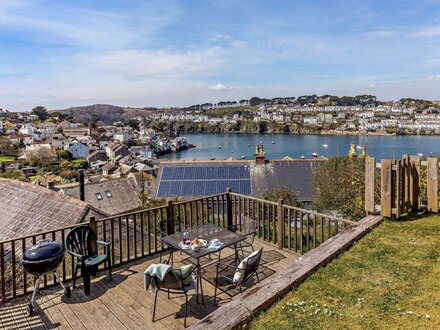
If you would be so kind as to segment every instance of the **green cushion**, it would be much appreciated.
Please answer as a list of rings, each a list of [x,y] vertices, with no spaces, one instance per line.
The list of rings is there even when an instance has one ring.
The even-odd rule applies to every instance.
[[[176,270],[175,271],[176,274],[179,279],[182,279],[183,278],[183,285],[186,286],[187,286],[193,283],[194,281],[193,277],[191,274],[191,273],[193,269],[193,265],[185,265],[180,268],[180,271]],[[182,278],[181,277],[180,275],[182,275]]]

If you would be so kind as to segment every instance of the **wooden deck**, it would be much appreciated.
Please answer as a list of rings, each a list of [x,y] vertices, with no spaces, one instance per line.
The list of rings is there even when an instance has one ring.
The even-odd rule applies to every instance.
[[[152,323],[152,310],[154,298],[154,293],[143,290],[143,272],[150,264],[159,262],[159,255],[155,255],[122,266],[113,270],[113,280],[109,282],[106,271],[100,272],[97,277],[93,279],[90,296],[84,296],[81,280],[70,297],[65,297],[59,285],[45,290],[41,290],[37,300],[34,317],[27,317],[26,306],[30,297],[16,299],[0,306],[0,329],[52,329],[56,328],[69,329],[183,329],[185,295],[172,295],[170,300],[164,292],[159,293],[156,315],[157,321]],[[206,265],[203,269],[203,285],[205,304],[196,304],[196,296],[191,292],[188,309],[188,320],[186,324],[190,325],[219,308],[213,304],[214,288],[215,264],[207,258],[201,263]],[[260,280],[272,275],[292,264],[300,256],[291,252],[279,249],[275,246],[256,239],[254,244],[255,248],[263,247],[263,254],[259,272]],[[231,297],[240,294],[237,288],[227,294],[222,292],[219,296],[221,305],[230,301]],[[174,267],[180,266],[189,262],[188,256],[174,253]],[[223,249],[222,254],[222,261],[233,260],[233,249]]]

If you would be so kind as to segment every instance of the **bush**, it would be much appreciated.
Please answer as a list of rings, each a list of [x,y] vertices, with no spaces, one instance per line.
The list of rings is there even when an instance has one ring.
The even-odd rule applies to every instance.
[[[364,206],[365,180],[365,162],[363,158],[358,158],[350,159],[346,156],[330,158],[328,161],[323,162],[316,167],[312,177],[313,185],[313,202],[314,208],[321,212],[329,213],[333,212],[340,216],[355,220],[361,219],[365,215]]]
[[[57,152],[58,157],[65,160],[72,160],[72,155],[70,151],[66,150],[61,150]]]
[[[287,187],[283,186],[284,187],[277,187],[270,189],[267,190],[263,193],[262,198],[269,201],[277,202],[281,199],[283,199],[283,203],[287,205],[298,207],[302,206],[298,199],[299,199],[299,192],[294,191],[291,189]]]
[[[59,176],[66,180],[70,180],[75,179],[79,176],[78,171],[74,170],[64,170],[60,172]]]
[[[18,171],[7,171],[3,173],[0,173],[0,178],[11,179],[23,181],[27,181],[25,177],[22,172],[23,171],[16,170]]]
[[[79,159],[77,160],[73,160],[71,163],[72,167],[76,169],[87,169],[88,167],[88,161],[83,159]]]

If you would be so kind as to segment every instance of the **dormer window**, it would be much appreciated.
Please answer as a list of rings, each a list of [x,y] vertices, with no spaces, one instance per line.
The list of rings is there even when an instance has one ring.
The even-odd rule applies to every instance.
[[[102,200],[103,198],[103,197],[101,193],[95,193],[95,195],[98,201]]]
[[[106,194],[108,198],[114,197],[113,196],[111,191],[110,191],[106,191]]]

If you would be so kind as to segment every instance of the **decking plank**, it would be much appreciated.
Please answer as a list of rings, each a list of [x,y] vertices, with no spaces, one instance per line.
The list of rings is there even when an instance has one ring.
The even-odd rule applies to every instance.
[[[108,272],[100,272],[98,277],[92,279],[90,296],[84,296],[82,281],[78,279],[78,286],[72,290],[71,297],[65,297],[60,287],[55,287],[41,290],[37,302],[36,314],[31,318],[27,317],[26,312],[27,298],[22,297],[9,302],[0,307],[0,328],[13,329],[45,328],[78,329],[119,329],[123,328],[162,329],[182,329],[184,322],[184,311],[185,295],[172,295],[170,300],[165,292],[159,293],[156,315],[157,321],[152,323],[152,315],[154,294],[144,290],[143,283],[144,270],[152,263],[159,263],[159,255],[156,254],[113,269],[113,281],[108,281]],[[213,273],[205,273],[213,270],[212,266],[208,267],[204,264],[205,278],[203,282],[205,305],[196,303],[195,291],[190,292],[189,299],[187,324],[191,325],[202,319],[219,307],[213,305],[214,286],[206,280],[206,276]],[[264,253],[278,252],[282,257],[267,266],[276,273],[290,265],[300,256],[287,250],[279,250],[276,246],[256,239],[254,249],[264,248]],[[176,268],[188,263],[190,259],[184,254],[174,253],[174,264]],[[220,292],[220,306],[231,300],[231,296]],[[222,259],[232,255],[234,250],[225,248],[222,252]],[[210,261],[206,258],[205,263]]]

